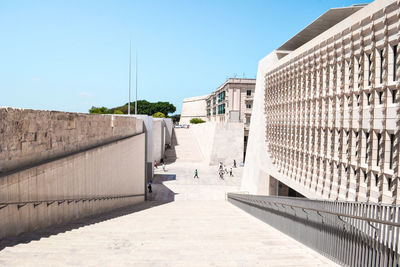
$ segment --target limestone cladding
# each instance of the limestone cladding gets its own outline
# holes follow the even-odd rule
[[[200,118],[204,120],[206,120],[207,119],[206,114],[206,98],[210,95],[206,95],[202,96],[199,96],[187,98],[184,99],[182,105],[182,110],[179,124],[189,124],[191,119],[196,118]]]
[[[79,218],[112,210],[121,207],[134,204],[144,200],[145,182],[145,133],[137,135],[55,160],[0,177],[0,203],[22,203],[21,208],[15,204],[6,205],[0,209],[0,238],[17,235],[22,232],[31,231],[53,225],[67,222]],[[73,201],[80,198],[111,197],[121,196],[121,198],[107,199],[100,199],[89,201]],[[40,203],[37,201],[50,201]]]
[[[132,117],[128,117],[108,115],[71,113],[63,112],[7,108],[0,108],[0,173],[9,171],[43,161],[62,156],[105,143],[143,132],[143,125],[142,121]]]
[[[265,137],[268,153],[274,167],[282,177],[322,198],[380,202],[399,203],[400,197],[399,171],[400,117],[400,1],[379,0],[372,3],[281,59],[264,74],[264,110],[266,125]]]

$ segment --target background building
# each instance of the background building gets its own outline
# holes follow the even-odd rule
[[[206,121],[207,120],[206,111],[206,99],[207,99],[209,95],[205,95],[203,96],[199,96],[187,98],[184,99],[182,105],[182,109],[180,119],[180,124],[189,124],[191,119],[196,118],[200,118]]]
[[[189,131],[193,131],[192,135],[198,144],[205,161],[212,165],[227,161],[231,165],[234,159],[238,164],[244,161],[246,154],[246,150],[253,99],[255,84],[255,79],[239,78],[230,78],[209,95],[187,98],[183,100],[180,124],[188,124],[192,118],[200,118],[206,121],[206,123],[192,125]]]
[[[206,100],[207,114],[208,121],[225,122],[242,122],[249,126],[255,86],[255,79],[239,78],[229,78],[225,83],[218,87],[216,91],[210,94]]]
[[[400,66],[399,52],[400,29],[399,2],[388,0],[378,0],[366,6],[354,6],[346,8],[331,9],[281,47],[260,61],[258,72],[252,121],[250,127],[248,154],[242,185],[242,189],[253,193],[276,194],[278,185],[282,183],[311,198],[316,198],[399,203],[399,155],[400,125],[399,88]]]

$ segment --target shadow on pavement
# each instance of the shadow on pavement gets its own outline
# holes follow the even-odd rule
[[[174,201],[175,197],[175,193],[169,189],[169,188],[162,184],[163,181],[168,181],[177,179],[175,175],[161,175],[157,174],[154,176],[153,187],[153,193],[148,194],[148,200],[131,206],[121,208],[104,213],[78,219],[74,221],[49,227],[31,232],[23,233],[15,237],[8,237],[0,240],[0,251],[7,247],[11,247],[23,243],[28,243],[32,241],[35,241],[72,230],[98,223],[144,210]]]
[[[148,193],[147,198],[148,196],[148,200],[153,201],[171,202],[175,200],[175,195],[178,193],[175,193],[162,183],[165,181],[171,181],[176,180],[176,175],[174,174],[154,174],[152,185],[152,193]]]

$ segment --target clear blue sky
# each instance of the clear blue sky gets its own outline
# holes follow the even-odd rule
[[[348,6],[355,3],[370,2],[355,0],[325,0],[235,1],[193,1],[142,0],[138,1],[34,1],[2,0],[0,6],[0,106],[82,112],[87,112],[91,106],[102,106],[113,107],[127,103],[128,89],[129,41],[131,37],[133,51],[138,50],[139,54],[138,98],[150,101],[168,101],[177,106],[177,114],[181,111],[182,98],[210,93],[229,76],[237,75],[255,78],[258,61],[287,40],[330,8]],[[135,71],[133,63],[132,89],[135,88]]]

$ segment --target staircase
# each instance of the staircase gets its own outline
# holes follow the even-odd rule
[[[310,249],[283,234],[225,201],[182,201],[166,203],[148,201],[124,210],[115,211],[103,216],[92,218],[83,219],[67,226],[56,226],[41,233],[30,233],[32,241],[7,247],[0,251],[0,266],[141,266],[329,266],[331,262]]]
[[[176,161],[181,162],[202,162],[203,158],[200,149],[196,140],[192,133],[192,130],[187,128],[175,128],[172,135],[171,148],[165,151],[166,160],[169,164]]]

